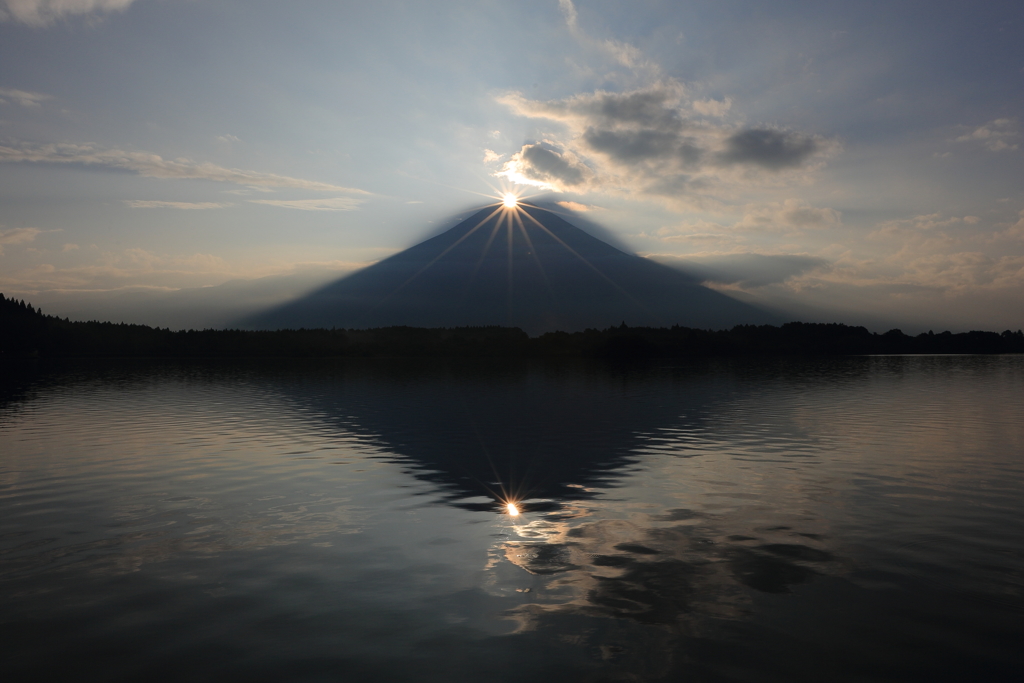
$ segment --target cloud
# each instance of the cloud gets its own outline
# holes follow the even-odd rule
[[[931,290],[952,295],[987,289],[1018,289],[1024,286],[1024,255],[991,255],[978,251],[963,251],[944,253],[930,253],[908,249],[884,258],[867,258],[848,255],[835,262],[832,281],[863,286],[897,286]]]
[[[592,176],[592,172],[572,153],[549,141],[544,141],[524,145],[520,151],[514,154],[497,175],[508,179],[515,183],[535,186],[543,189],[560,191],[581,186]]]
[[[784,282],[789,279],[808,272],[827,269],[831,263],[825,259],[808,255],[790,254],[775,255],[751,253],[733,253],[701,256],[689,256],[683,259],[673,257],[653,256],[654,260],[679,268],[707,283],[738,286],[744,288],[755,288]]]
[[[6,103],[4,98],[11,100],[24,107],[32,108],[41,106],[41,102],[52,99],[52,96],[40,93],[7,88],[0,88],[0,103]]]
[[[11,245],[22,244],[34,241],[36,237],[42,230],[35,228],[15,228],[4,231],[0,231],[0,255],[4,255],[4,245]]]
[[[552,101],[533,101],[516,92],[503,94],[496,99],[520,116],[557,122],[563,126],[564,133],[552,133],[541,143],[528,143],[506,163],[498,174],[511,180],[553,189],[612,191],[667,198],[672,201],[728,195],[740,187],[776,182],[787,174],[814,169],[815,165],[838,149],[838,143],[818,136],[769,127],[744,127],[724,122],[709,122],[704,114],[714,111],[725,114],[727,101],[712,106],[713,100],[689,101],[685,87],[676,81],[663,79],[644,87],[621,93],[597,91]]]
[[[732,226],[702,221],[664,228],[647,237],[702,252],[682,257],[651,256],[655,259],[679,267],[714,287],[720,287],[800,317],[825,321],[839,319],[852,324],[929,326],[950,325],[954,321],[980,329],[1019,327],[1024,284],[1024,210],[1009,220],[985,229],[988,220],[969,215],[960,217],[931,213],[878,223],[865,239],[844,229],[821,234],[835,242],[806,253],[797,246],[762,247],[766,240],[761,236],[748,238],[743,232],[784,230],[784,224],[829,230],[841,227],[842,215],[830,209],[810,206],[796,199],[782,202],[747,206],[743,217]]]
[[[130,248],[121,251],[101,253],[92,263],[81,263],[68,267],[60,267],[43,263],[16,272],[0,274],[0,288],[21,290],[89,289],[98,290],[137,285],[162,287],[200,286],[222,282],[233,276],[236,270],[223,259],[212,254],[164,255],[138,248]]]
[[[704,151],[691,140],[686,139],[680,140],[675,131],[668,131],[647,129],[635,130],[616,130],[589,128],[583,133],[583,140],[590,150],[603,154],[617,162],[626,164],[641,163],[647,161],[676,159],[682,167],[692,166],[700,161]]]
[[[226,135],[217,136],[217,140],[224,143],[234,143],[241,142],[240,138],[234,135],[228,134],[224,134]]]
[[[742,217],[731,225],[701,220],[663,227],[652,233],[643,233],[642,237],[665,243],[716,243],[722,246],[746,240],[745,235],[783,234],[789,236],[803,234],[811,230],[823,230],[841,227],[842,221],[841,212],[825,207],[815,207],[800,200],[788,199],[782,202],[751,204],[744,207]]]
[[[1024,240],[1024,210],[1021,210],[1018,215],[1019,219],[1015,223],[995,235],[999,238],[1008,239],[1017,239]]]
[[[246,283],[238,283],[239,279],[263,278],[268,276],[323,272],[312,278],[302,277],[296,284],[299,290],[290,292],[290,296],[295,296],[333,277],[330,271],[349,271],[369,265],[365,262],[341,261],[297,262],[282,260],[242,265],[209,253],[168,254],[137,248],[109,251],[82,249],[73,264],[66,266],[42,263],[16,270],[12,268],[0,269],[0,291],[10,293],[16,291],[31,297],[33,293],[47,292],[53,295],[48,301],[57,302],[60,293],[73,293],[192,289],[229,283],[224,293],[232,300],[232,283],[244,289]],[[117,301],[111,305],[112,315],[121,315]],[[197,303],[204,305],[208,302],[203,296]]]
[[[726,139],[726,148],[719,157],[725,162],[741,164],[746,163],[774,170],[799,166],[819,149],[819,143],[814,137],[787,131],[764,128],[740,131]]]
[[[954,217],[945,218],[939,213],[917,215],[908,219],[902,219],[887,221],[878,224],[878,229],[871,234],[875,236],[881,236],[899,233],[934,231],[955,225],[962,222],[962,218]]]
[[[498,97],[497,101],[504,104],[521,116],[559,121],[580,131],[589,127],[634,126],[647,129],[676,130],[685,122],[684,113],[677,107],[686,90],[676,81],[666,80],[644,88],[622,93],[602,91],[576,95],[562,100],[546,101],[528,100],[519,92],[508,93]]]
[[[870,241],[894,242],[902,246],[899,253],[905,253],[910,250],[922,252],[926,250],[933,253],[960,248],[966,236],[958,233],[952,233],[947,229],[964,224],[964,219],[957,217],[944,218],[940,213],[915,216],[907,219],[887,221],[878,224],[875,230],[866,235]]]
[[[596,207],[573,201],[559,201],[554,203],[566,209],[576,212],[588,212],[596,209]]]
[[[296,200],[247,200],[251,203],[262,204],[284,208],[312,211],[348,211],[355,210],[363,203],[361,199],[349,197],[335,197],[331,198]]]
[[[732,104],[731,98],[726,98],[722,101],[718,101],[713,99],[699,100],[692,103],[693,110],[697,113],[709,116],[721,117],[726,115]]]
[[[37,228],[16,228],[0,232],[0,244],[20,244],[33,241],[38,234],[43,231]]]
[[[695,219],[672,225],[663,225],[655,230],[645,230],[635,234],[637,238],[665,244],[680,244],[689,250],[699,245],[705,251],[714,248],[721,250],[730,249],[735,244],[746,241],[728,226],[705,219]]]
[[[133,208],[165,208],[189,210],[194,210],[217,209],[234,206],[230,203],[204,202],[184,202],[149,200],[124,200],[124,203]]]
[[[767,231],[790,232],[835,227],[841,224],[841,213],[831,208],[817,208],[797,199],[788,199],[782,202],[776,202],[748,207],[742,219],[733,226],[733,230],[750,231]]]
[[[1024,255],[1015,242],[992,244],[1000,238],[1011,237],[1018,225],[1024,233],[1024,212],[1017,225],[995,234],[980,232],[972,227],[980,222],[973,217],[947,217],[936,213],[880,223],[868,236],[871,241],[883,245],[881,250],[848,249],[836,258],[827,274],[819,274],[805,281],[797,280],[795,284],[802,287],[815,287],[826,281],[834,285],[879,288],[891,294],[928,291],[945,296],[958,296],[988,290],[1021,290],[1024,286]]]
[[[0,0],[0,21],[16,21],[34,26],[45,26],[65,17],[75,15],[99,14],[103,12],[124,11],[134,0]]]
[[[598,49],[621,65],[630,68],[635,68],[641,66],[651,66],[642,61],[640,51],[629,44],[609,39],[604,40],[594,39],[583,31],[579,25],[577,10],[571,0],[559,0],[559,6],[562,12],[571,35],[585,45]]]
[[[67,253],[80,249],[80,246],[78,244],[70,243],[65,243],[62,247],[62,252]]]
[[[242,189],[225,190],[221,190],[222,193],[243,196],[250,195],[257,192],[260,193],[275,193],[274,189],[266,187],[249,186]]]
[[[176,179],[197,179],[228,183],[257,188],[283,188],[330,192],[340,192],[367,195],[372,194],[363,190],[335,185],[327,183],[247,170],[226,168],[210,163],[202,163],[183,158],[169,160],[148,152],[131,152],[114,149],[104,149],[91,144],[60,144],[26,145],[12,147],[0,145],[0,162],[26,162],[50,164],[71,164],[128,170],[145,177]]]
[[[1017,150],[1020,144],[1014,141],[1019,137],[1016,121],[1011,119],[1001,118],[992,121],[975,129],[971,132],[956,138],[955,142],[966,143],[980,143],[987,149],[994,152]]]
[[[741,291],[767,305],[793,311],[817,311],[817,317],[841,315],[846,322],[891,320],[907,324],[928,319],[927,326],[957,319],[986,327],[1009,324],[1019,313],[1024,282],[1024,211],[992,231],[981,228],[987,221],[969,215],[961,217],[932,213],[878,223],[865,240],[857,238],[847,244],[833,243],[802,255],[798,247],[780,246],[765,254],[763,248],[746,246],[743,231],[782,231],[788,226],[823,229],[840,228],[842,215],[832,209],[813,207],[795,199],[782,202],[747,206],[742,219],[730,226],[704,222],[664,228],[647,237],[669,243],[685,243],[688,248],[716,250],[677,258],[651,257],[680,267],[712,286]],[[851,237],[849,233],[837,229],[828,236],[836,241]],[[999,301],[1000,307],[985,303]]]
[[[489,163],[498,161],[504,156],[489,149],[484,149],[483,163]]]

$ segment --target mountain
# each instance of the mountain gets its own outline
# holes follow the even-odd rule
[[[295,300],[246,318],[241,327],[260,329],[315,327],[363,328],[392,326],[443,327],[497,325],[519,327],[531,334],[557,330],[569,331],[607,327],[625,322],[628,326],[682,326],[702,328],[727,328],[739,324],[780,323],[772,314],[702,286],[696,278],[674,269],[623,251],[579,229],[552,212],[538,207],[521,204],[515,207],[486,208],[443,233]]]

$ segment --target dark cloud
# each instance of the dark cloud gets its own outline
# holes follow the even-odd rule
[[[538,181],[556,186],[569,187],[582,185],[587,179],[590,169],[578,162],[574,156],[557,148],[549,143],[541,142],[524,145],[520,151],[514,155],[506,169],[512,169],[522,177],[531,181]]]
[[[653,159],[665,159],[674,158],[687,165],[697,163],[703,155],[703,150],[695,144],[693,140],[674,131],[650,130],[613,130],[588,128],[583,135],[583,141],[591,150],[603,153],[616,160],[625,163],[633,163]]]
[[[518,183],[517,176],[535,185],[547,179],[549,186],[591,191],[607,189],[624,190],[632,194],[664,197],[693,206],[705,197],[764,182],[763,173],[735,173],[733,169],[799,170],[811,159],[823,158],[838,147],[836,143],[825,138],[763,126],[741,129],[725,121],[709,121],[706,115],[708,103],[691,101],[681,83],[666,80],[635,91],[620,93],[598,91],[553,101],[529,100],[519,93],[509,93],[498,99],[522,116],[558,121],[566,127],[564,133],[556,133],[541,146],[528,145],[504,166],[500,174]],[[724,114],[728,107],[722,103],[711,108]]]
[[[678,95],[667,87],[658,87],[653,89],[622,94],[602,93],[595,97],[588,108],[594,117],[606,124],[631,124],[643,127],[664,130],[679,130],[683,125],[683,121],[677,109],[673,108],[670,101]]]
[[[555,151],[546,147],[542,144],[525,145],[521,151],[523,159],[529,164],[531,168],[540,173],[542,177],[556,179],[567,185],[579,185],[584,179],[583,170],[578,166],[574,165],[562,155]]]
[[[764,128],[760,129],[755,128],[742,131],[733,135],[726,140],[726,148],[719,157],[726,163],[744,163],[756,165],[773,170],[796,167],[800,165],[808,158],[820,150],[820,143],[813,137],[785,131]]]

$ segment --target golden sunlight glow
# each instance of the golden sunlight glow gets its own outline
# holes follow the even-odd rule
[[[515,503],[510,502],[506,505],[509,516],[518,516],[520,513],[518,508]]]
[[[502,200],[503,204],[506,208],[516,208],[518,204],[518,198],[512,193],[505,193]]]

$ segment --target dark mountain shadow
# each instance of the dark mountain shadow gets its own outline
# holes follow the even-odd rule
[[[440,486],[454,504],[489,509],[492,503],[461,503],[457,501],[483,496],[497,500],[503,490],[521,498],[544,499],[553,510],[566,501],[589,497],[588,486],[609,487],[635,463],[634,449],[659,429],[693,424],[715,405],[741,391],[733,375],[696,365],[670,369],[581,363],[481,363],[439,364],[388,361],[377,363],[338,363],[315,374],[281,375],[273,385],[306,415],[377,443],[412,475]]]
[[[7,373],[0,396],[0,410],[10,415],[42,396],[80,386],[118,386],[128,391],[155,381],[256,384],[284,398],[317,429],[332,433],[350,433],[381,446],[382,456],[404,467],[412,476],[438,485],[452,502],[509,491],[525,497],[561,502],[591,497],[587,487],[611,487],[637,462],[637,448],[648,446],[660,431],[696,428],[723,405],[772,386],[798,390],[862,381],[867,370],[867,359],[803,362],[797,359],[757,360],[703,359],[665,364],[621,364],[577,360],[539,361],[496,359],[437,360],[423,359],[376,359],[221,361],[98,361],[36,362],[16,373]]]
[[[320,289],[304,297],[242,320],[241,327],[260,329],[335,327],[352,329],[402,325],[424,327],[501,325],[521,328],[531,334],[557,330],[572,331],[627,323],[631,326],[681,326],[719,329],[741,324],[769,324],[782,322],[772,314],[702,286],[696,277],[621,250],[583,231],[546,209],[521,204],[515,209],[487,207],[445,232]]]

